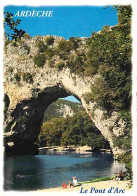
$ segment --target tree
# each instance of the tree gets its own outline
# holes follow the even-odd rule
[[[87,42],[87,49],[88,47],[87,56],[87,61],[85,66],[85,70],[91,68],[92,74],[98,74],[101,78],[97,78],[92,86],[90,96],[88,96],[89,100],[97,103],[97,107],[101,107],[103,109],[108,111],[108,113],[112,113],[114,111],[120,112],[124,110],[129,111],[131,106],[131,54],[132,52],[130,30],[131,31],[131,6],[117,6],[118,14],[118,23],[116,26],[109,28],[108,26],[103,28],[100,33],[92,34],[90,39]]]
[[[40,134],[38,138],[38,142],[37,142],[39,146],[47,145],[48,146],[54,146],[54,145],[67,147],[69,145],[81,145],[79,146],[87,145],[91,146],[93,149],[97,149],[106,148],[110,147],[108,143],[105,139],[101,134],[99,130],[95,127],[94,123],[92,122],[91,121],[85,111],[81,111],[83,112],[78,112],[72,117],[68,116],[65,118],[53,118],[48,121],[43,123]]]
[[[5,36],[6,38],[11,39],[17,41],[17,39],[21,39],[26,32],[24,30],[20,29],[19,29],[16,27],[20,24],[21,20],[17,19],[16,22],[13,18],[13,14],[9,12],[4,12],[4,22]]]
[[[120,146],[124,151],[123,155],[119,155],[119,160],[125,163],[130,173],[131,173],[131,153],[132,149],[131,144],[132,127],[131,118],[131,102],[132,88],[131,81],[132,83],[131,73],[132,65],[131,61],[132,47],[131,42],[132,44],[131,33],[130,35],[131,29],[131,21],[132,11],[131,6],[113,6],[118,12],[118,24],[115,26],[110,28],[108,27],[103,28],[100,33],[92,34],[90,38],[87,43],[88,48],[87,57],[87,62],[85,68],[89,70],[89,66],[93,74],[97,74],[100,76],[95,81],[91,88],[91,93],[87,94],[85,98],[89,101],[96,102],[96,107],[100,108],[99,107],[108,112],[108,114],[112,114],[113,111],[117,111],[119,114],[119,118],[123,119],[125,123],[126,127],[124,129],[124,135],[118,138],[113,138],[115,146]]]

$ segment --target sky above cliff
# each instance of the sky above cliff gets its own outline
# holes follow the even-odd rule
[[[6,6],[4,11],[7,11],[13,13],[14,15],[19,11],[20,14],[22,10],[23,11],[29,11],[33,12],[33,10],[38,11],[44,10],[44,11],[48,10],[52,10],[53,12],[53,17],[14,17],[20,19],[21,19],[21,23],[19,27],[26,31],[28,33],[32,36],[39,35],[53,35],[62,36],[66,38],[67,39],[69,39],[69,37],[90,37],[91,33],[94,31],[99,31],[104,25],[108,25],[112,26],[116,24],[117,24],[117,12],[116,10],[112,10],[112,6],[106,9],[105,10],[103,5],[103,7],[98,6],[94,7],[90,6],[69,6],[65,7],[61,6],[51,7],[43,7],[13,6]]]
[[[37,11],[43,11],[52,10],[53,12],[53,16],[51,17],[13,17],[16,19],[20,19],[21,23],[18,27],[23,29],[24,30],[29,34],[32,36],[41,35],[53,35],[65,37],[65,39],[69,39],[69,37],[90,37],[91,33],[94,31],[99,32],[105,24],[111,26],[116,25],[118,21],[117,16],[117,12],[116,10],[112,10],[112,6],[106,9],[105,10],[103,5],[103,7],[99,6],[48,6],[44,7],[44,6],[39,7],[19,6],[6,6],[3,11],[6,11],[11,12],[14,16],[18,12],[20,15],[21,11],[28,11],[33,12],[34,10]],[[68,100],[73,101],[77,101],[74,97],[70,96],[69,96]]]

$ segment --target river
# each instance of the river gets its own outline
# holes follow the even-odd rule
[[[67,183],[71,180],[73,176],[76,176],[78,181],[84,181],[91,180],[97,178],[116,175],[120,170],[124,171],[125,169],[124,165],[117,162],[113,160],[113,155],[110,153],[89,153],[77,154],[74,152],[59,153],[55,152],[48,152],[41,150],[39,155],[14,156],[10,156],[5,158],[4,163],[4,190],[19,190],[17,191],[25,190],[32,190],[43,189],[53,187],[57,187],[61,186],[63,182]]]

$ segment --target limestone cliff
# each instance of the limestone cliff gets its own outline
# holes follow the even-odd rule
[[[63,54],[61,50],[58,54],[50,55],[58,46],[60,40],[65,40],[61,37],[52,37],[55,41],[50,45],[45,39],[49,36],[38,36],[31,39],[22,38],[20,42],[9,43],[4,49],[4,92],[8,101],[6,101],[7,108],[5,110],[4,134],[5,138],[5,145],[7,150],[7,142],[14,142],[13,150],[17,153],[29,154],[34,153],[34,143],[37,138],[46,108],[53,102],[60,98],[65,97],[69,95],[73,95],[80,100],[83,106],[92,120],[103,135],[109,142],[115,156],[123,151],[115,146],[114,147],[113,137],[118,137],[123,134],[125,125],[123,121],[118,118],[118,114],[114,111],[110,117],[105,117],[103,111],[94,107],[95,103],[91,102],[87,103],[84,96],[87,93],[91,91],[92,85],[99,76],[97,75],[91,77],[83,74],[72,73],[70,63],[68,67],[64,66],[68,62],[64,55],[69,55],[69,58],[75,58],[81,53],[86,51],[85,43],[87,38],[82,38],[78,40],[77,52],[72,50]],[[49,54],[48,58],[44,59],[41,54],[43,60],[43,64],[36,64],[39,60],[37,54],[41,52],[44,46],[47,45],[48,49],[44,54]],[[44,43],[43,47],[39,48],[38,42]]]
[[[85,110],[84,109],[80,103],[72,102],[67,100],[59,99],[58,100],[50,105],[46,110],[44,115],[43,122],[46,121],[51,118],[57,118],[62,117],[66,118],[66,116],[72,116],[79,111]]]

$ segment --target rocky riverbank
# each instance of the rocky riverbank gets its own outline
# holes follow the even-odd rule
[[[39,150],[43,150],[44,149],[48,151],[52,151],[63,152],[69,152],[74,151],[78,153],[83,152],[92,152],[96,151],[96,149],[92,149],[90,146],[84,145],[86,146],[76,146],[78,147],[72,146],[65,147],[61,146],[58,146],[44,147],[39,148]],[[111,149],[101,149],[98,151],[103,152],[112,152]]]

